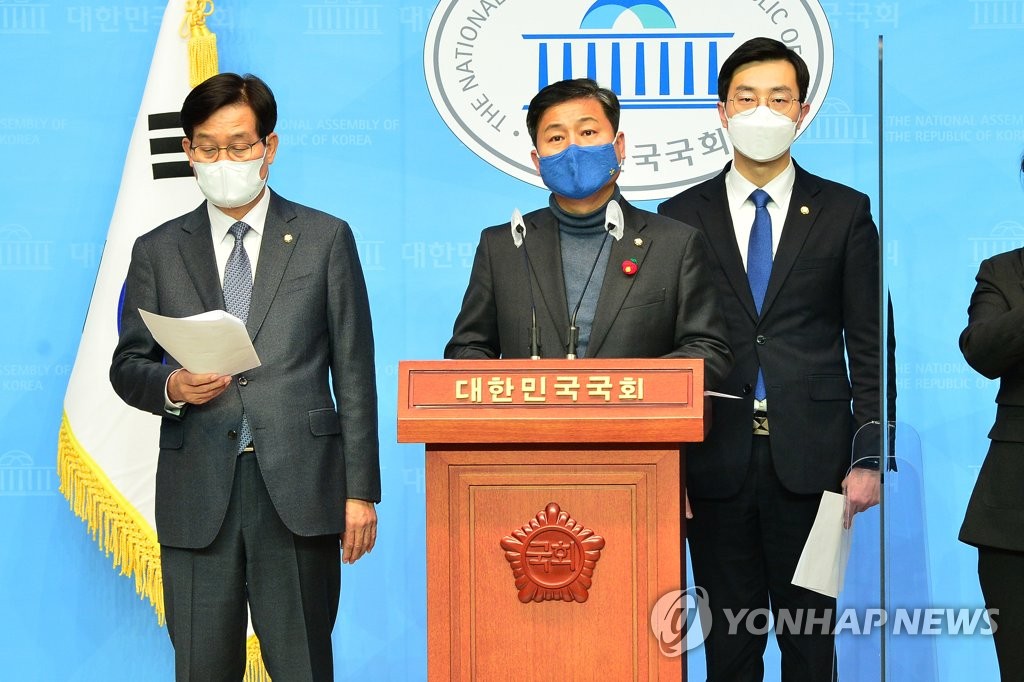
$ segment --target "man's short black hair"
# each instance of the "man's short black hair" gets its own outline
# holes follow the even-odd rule
[[[805,103],[810,80],[808,67],[800,55],[780,41],[764,37],[757,37],[744,42],[724,62],[719,72],[718,83],[718,93],[720,101],[726,101],[734,74],[744,66],[752,63],[774,61],[787,61],[792,64],[795,70],[800,102]]]
[[[196,126],[200,125],[222,107],[240,104],[247,104],[255,114],[258,135],[261,140],[274,131],[277,119],[277,106],[273,93],[264,81],[251,74],[240,75],[233,73],[221,73],[210,78],[197,85],[186,97],[181,109],[180,117],[185,136],[191,141]]]
[[[581,78],[555,82],[545,87],[533,97],[529,105],[526,120],[528,131],[535,147],[537,143],[538,125],[544,113],[551,107],[576,99],[596,99],[601,105],[615,132],[618,132],[620,109],[618,98],[611,90],[601,87],[593,79]]]

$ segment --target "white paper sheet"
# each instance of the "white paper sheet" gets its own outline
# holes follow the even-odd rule
[[[184,318],[166,317],[140,309],[139,312],[144,322],[159,345],[188,371],[199,374],[211,373],[233,375],[257,367],[261,364],[243,323],[237,318],[222,310],[215,310]]]
[[[798,562],[792,581],[794,585],[800,586],[830,597],[836,598],[842,588],[852,540],[852,529],[843,529],[845,498],[841,494],[825,491],[822,496],[817,515]]]
[[[724,398],[731,399],[742,399],[741,396],[737,396],[718,392],[705,390],[704,392],[704,396]]]

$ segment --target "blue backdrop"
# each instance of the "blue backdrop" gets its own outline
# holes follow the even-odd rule
[[[133,582],[117,575],[59,492],[54,461],[63,400],[163,12],[163,3],[0,0],[0,158],[4,212],[0,223],[0,550],[0,678],[22,680],[173,680],[171,647],[149,604],[136,598]],[[877,40],[885,35],[884,192],[884,261],[897,315],[900,445],[908,462],[888,492],[903,503],[889,512],[891,588],[913,575],[906,592],[892,597],[919,606],[980,606],[974,551],[956,541],[957,530],[987,444],[995,385],[969,370],[956,347],[979,260],[1024,243],[1023,194],[1017,171],[1024,146],[1024,100],[1017,94],[1024,53],[1024,1],[864,2],[822,2],[834,36],[835,64],[830,91],[810,129],[795,145],[795,156],[805,168],[868,192],[879,217]],[[341,679],[418,680],[426,677],[423,447],[395,445],[396,370],[399,359],[439,358],[464,291],[479,229],[546,202],[548,195],[485,164],[459,142],[437,114],[424,83],[423,46],[433,0],[312,0],[299,4],[253,0],[222,0],[209,22],[219,41],[221,70],[258,73],[274,88],[279,103],[281,146],[270,182],[282,195],[346,218],[356,231],[370,294],[377,339],[384,501],[379,507],[381,540],[371,556],[344,570],[341,615],[335,634],[337,669]],[[976,634],[896,642],[891,646],[923,680],[996,679],[992,638]],[[702,665],[691,655],[695,680]]]

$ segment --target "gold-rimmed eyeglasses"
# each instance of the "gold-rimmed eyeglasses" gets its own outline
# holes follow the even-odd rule
[[[728,102],[732,104],[735,112],[740,114],[753,112],[763,101],[773,112],[781,114],[790,114],[794,105],[800,101],[788,92],[776,92],[764,97],[760,97],[750,91],[737,91]]]
[[[192,158],[197,161],[206,162],[213,162],[218,159],[222,150],[225,151],[228,158],[233,161],[247,161],[251,159],[254,147],[259,144],[265,144],[267,138],[262,138],[252,143],[233,143],[224,147],[220,147],[213,145],[192,145],[191,140],[189,143]]]

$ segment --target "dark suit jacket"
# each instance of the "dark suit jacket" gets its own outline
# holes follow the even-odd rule
[[[705,359],[705,385],[714,387],[731,366],[731,353],[725,341],[725,326],[707,265],[706,245],[701,235],[693,228],[631,206],[627,201],[619,200],[625,222],[623,238],[612,242],[610,259],[598,301],[587,357],[676,357]],[[483,230],[464,299],[444,354],[446,358],[529,358],[531,306],[531,285],[537,311],[537,321],[542,334],[542,358],[565,358],[569,319],[561,257],[558,222],[551,210],[546,207],[523,216],[532,284],[528,281],[524,250],[515,246],[509,222]],[[632,258],[638,262],[638,271],[632,277],[621,272],[621,263]]]
[[[851,440],[858,427],[879,418],[880,356],[879,324],[878,237],[865,194],[810,174],[797,166],[795,182],[760,317],[756,312],[730,215],[725,182],[725,171],[661,204],[658,211],[702,230],[710,245],[711,265],[729,328],[729,341],[736,363],[719,390],[743,399],[714,399],[711,430],[705,442],[687,448],[687,485],[690,496],[721,498],[738,493],[751,457],[753,388],[760,363],[766,383],[771,446],[776,472],[787,489],[802,495],[837,490],[851,462]]]
[[[970,301],[968,324],[960,336],[960,347],[968,363],[983,376],[1001,380],[996,398],[997,408],[995,422],[988,435],[992,442],[978,477],[959,536],[961,540],[970,544],[1024,552],[1024,285],[1024,249],[1016,249],[983,261],[976,278],[977,284]]]
[[[113,356],[110,378],[115,391],[131,406],[162,416],[156,484],[156,525],[161,544],[198,549],[211,543],[223,522],[231,490],[238,443],[229,436],[239,427],[243,406],[250,424],[262,475],[279,515],[292,532],[305,536],[337,533],[344,529],[346,497],[378,501],[380,493],[374,353],[368,299],[352,233],[344,221],[286,200],[272,193],[258,260],[247,326],[262,365],[245,373],[221,395],[205,405],[188,405],[179,417],[164,410],[165,382],[178,363],[157,345],[139,316],[139,308],[177,318],[225,307],[205,203],[136,240],[127,278],[119,342]]]

